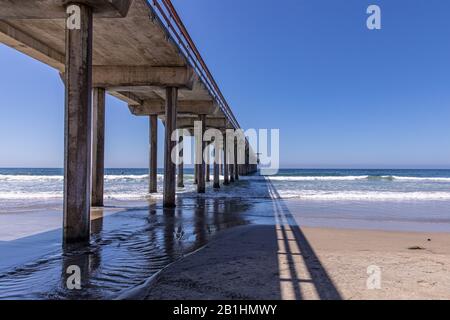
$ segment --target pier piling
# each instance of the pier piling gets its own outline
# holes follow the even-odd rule
[[[211,178],[210,180],[210,146],[209,144],[206,148],[207,152],[206,153],[206,158],[205,162],[206,170],[205,176],[206,174],[205,180],[206,178],[206,182],[210,182]]]
[[[65,45],[66,49],[65,62],[65,135],[64,198],[63,240],[64,244],[76,242],[88,242],[90,230],[90,198],[91,134],[92,55],[92,42],[93,22],[92,9],[88,6],[81,4],[77,4],[79,11],[79,28],[70,28],[66,24]]]
[[[149,138],[150,142],[149,159],[149,193],[157,193],[157,126],[158,124],[157,115],[149,115]]]
[[[92,120],[92,176],[91,205],[95,207],[102,207],[104,203],[104,148],[105,124],[105,88],[93,88]]]
[[[224,146],[223,159],[223,166],[224,180],[223,184],[225,185],[229,185],[230,181],[229,180],[229,174],[228,157],[227,139],[225,135],[224,139],[223,148]]]
[[[205,160],[203,154],[204,154],[205,146],[205,141],[204,143],[203,138],[206,128],[206,114],[202,114],[198,117],[200,117],[201,129],[201,136],[199,140],[198,138],[197,149],[197,155],[200,157],[197,171],[198,179],[197,189],[198,193],[205,193]]]
[[[216,141],[215,140],[214,147],[214,152],[213,171],[214,177],[213,188],[215,189],[219,189],[220,187],[220,182],[219,171],[220,163],[219,165],[220,159],[220,152]]]
[[[179,151],[179,155],[180,161],[178,165],[178,175],[177,184],[178,188],[184,188],[184,154],[183,149],[182,147]],[[179,140],[179,144],[182,145],[183,143],[184,138],[183,135],[180,135]]]
[[[165,119],[165,138],[164,161],[164,183],[163,206],[167,208],[174,207],[176,206],[175,202],[176,184],[175,180],[176,178],[176,165],[174,161],[172,161],[171,154],[172,151],[175,146],[175,142],[171,140],[172,134],[176,129],[178,89],[175,87],[167,87],[166,90]]]

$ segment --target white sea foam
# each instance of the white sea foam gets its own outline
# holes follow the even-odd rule
[[[367,201],[399,200],[431,200],[450,200],[450,188],[444,183],[450,183],[450,177],[428,177],[356,175],[348,176],[253,176],[241,177],[241,183],[228,188],[223,192],[208,191],[205,197],[269,198],[274,196],[268,192],[268,187],[264,180],[271,182],[277,191],[277,196],[287,199],[292,199],[346,201],[358,200]],[[7,200],[42,200],[61,199],[63,195],[62,191],[63,175],[0,175],[0,199]],[[109,199],[126,200],[145,199],[150,195],[146,194],[148,182],[148,174],[134,175],[116,175],[105,175],[105,197]],[[197,197],[196,186],[192,184],[193,174],[185,174],[185,189],[176,191],[181,195]],[[162,190],[163,175],[158,174],[158,180],[159,190]],[[161,197],[161,192],[151,197]],[[300,182],[308,182],[307,186]],[[380,183],[376,181],[384,181],[387,183]],[[317,188],[313,183],[317,181]],[[428,182],[422,186],[422,182]]]
[[[410,181],[448,182],[450,183],[450,177],[422,177],[400,176],[379,176],[361,175],[359,176],[268,176],[267,178],[273,181],[347,181],[370,180],[387,180]],[[34,182],[63,181],[63,175],[0,175],[0,181],[23,182]],[[141,175],[105,175],[105,181],[144,180],[148,179],[148,174]],[[252,176],[248,177],[243,177],[243,180],[263,180],[265,177],[257,176]],[[158,174],[157,176],[159,180],[163,179],[163,174]]]
[[[32,182],[37,181],[35,182],[56,181],[63,181],[63,176],[57,175],[0,175],[0,181],[5,182],[11,181],[12,182]]]
[[[419,201],[437,201],[450,200],[450,192],[387,192],[365,191],[342,191],[338,192],[320,191],[303,191],[283,190],[278,192],[280,198],[289,199],[295,198],[299,199],[312,200],[335,201],[404,201],[408,200]]]
[[[0,192],[0,199],[7,200],[34,200],[43,199],[41,200],[55,199],[62,198],[63,195],[62,192],[21,192],[8,191],[4,192]]]
[[[397,176],[375,176],[364,175],[360,176],[267,176],[266,178],[272,181],[348,181],[371,180],[390,180],[407,181],[411,181],[448,182],[450,183],[450,178],[446,177],[419,177]],[[255,176],[253,177],[249,177],[249,180],[255,179],[256,180],[262,179],[264,178]]]
[[[273,181],[343,181],[360,180],[364,180],[369,178],[369,176],[270,176],[267,178]]]

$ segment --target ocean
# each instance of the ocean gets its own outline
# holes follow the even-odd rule
[[[265,179],[269,179],[278,191],[277,197],[288,199],[346,201],[450,201],[450,170],[397,170],[325,169],[281,169],[277,175],[268,177],[255,176],[241,177],[241,180],[248,183],[236,188],[228,188],[226,193],[209,191],[205,196],[210,197],[267,198],[274,197],[267,190]],[[60,203],[63,195],[63,169],[9,168],[0,170],[0,212],[25,209],[31,206]],[[105,177],[105,196],[107,200],[144,200],[148,198],[148,169],[107,169]],[[193,169],[185,169],[185,189],[179,189],[178,193],[186,197],[198,195],[195,193],[196,187],[193,183]],[[163,177],[161,169],[158,175],[158,185],[159,193],[152,197],[161,197]],[[244,193],[241,188],[246,188]]]

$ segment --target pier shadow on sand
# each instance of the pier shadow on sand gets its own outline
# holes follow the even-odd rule
[[[337,288],[306,237],[296,222],[292,214],[280,196],[272,182],[268,179],[266,179],[268,191],[273,201],[276,233],[278,245],[278,257],[280,277],[280,294],[282,299],[298,300],[305,299],[341,300],[342,298]]]

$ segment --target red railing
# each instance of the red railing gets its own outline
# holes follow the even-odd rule
[[[172,37],[178,44],[180,49],[201,78],[203,82],[217,102],[220,108],[234,128],[240,128],[240,127],[220,89],[198,50],[184,25],[170,0],[152,0],[151,3],[155,9],[155,11],[163,24],[167,29]]]

